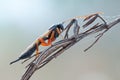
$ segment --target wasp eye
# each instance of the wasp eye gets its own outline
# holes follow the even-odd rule
[[[64,28],[62,24],[61,24],[59,24],[58,26],[59,30],[60,28],[63,32]]]

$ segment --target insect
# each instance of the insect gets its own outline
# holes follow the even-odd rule
[[[39,48],[40,44],[42,46],[50,46],[52,43],[53,42],[57,39],[55,38],[58,38],[61,33],[65,30],[66,30],[66,32],[64,37],[65,38],[63,39],[68,38],[68,33],[71,26],[74,25],[74,31],[73,29],[74,33],[74,34],[78,34],[80,27],[78,23],[77,18],[84,18],[84,21],[90,20],[85,24],[84,23],[83,27],[87,27],[89,25],[93,22],[94,22],[97,17],[98,17],[104,22],[105,22],[98,14],[100,13],[94,13],[96,14],[92,14],[87,16],[79,16],[65,21],[59,24],[55,25],[54,25],[50,28],[49,28],[48,32],[44,34],[44,35],[39,38],[28,47],[17,60],[11,62],[10,64],[12,64],[20,60],[28,58],[36,51],[36,59],[39,55]],[[62,25],[66,22],[69,21],[70,21],[68,25],[65,27]]]
[[[56,24],[58,25],[54,25],[50,28],[49,28],[48,32],[41,37],[39,38],[25,50],[20,57],[16,60],[10,63],[11,64],[12,64],[22,59],[25,59],[31,56],[35,51],[36,49],[36,57],[38,57],[39,53],[38,45],[39,46],[40,45],[44,46],[48,46],[52,44],[53,40],[54,42],[55,40],[60,34],[64,29],[63,25],[61,24]]]

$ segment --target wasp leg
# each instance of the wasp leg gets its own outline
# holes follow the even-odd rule
[[[36,59],[39,55],[39,51],[40,53],[39,49],[39,45],[38,47],[39,40],[37,40],[36,43]]]
[[[97,16],[105,23],[103,24],[107,24],[107,23],[98,13]]]
[[[52,44],[52,42],[56,39],[55,36],[55,31],[52,31],[51,37],[48,39],[48,44],[49,42],[51,46]]]
[[[93,14],[91,15],[90,15],[84,19],[84,21],[88,20],[90,21],[86,22],[87,23],[83,25],[83,28],[87,27],[89,25],[94,22],[97,18],[100,18],[104,23],[106,26],[107,22],[98,14]]]
[[[61,32],[60,29],[56,28],[58,34],[60,35]]]
[[[67,29],[66,32],[65,37],[64,35],[64,39],[67,38],[68,38],[68,32],[70,28],[73,24],[75,20],[76,19],[72,19],[70,23],[67,25],[65,29]]]
[[[77,20],[75,20],[75,21],[74,24],[75,22],[73,33],[74,31],[74,35],[77,35],[79,33],[80,27]]]
[[[39,38],[39,42],[40,41],[42,46],[48,46],[50,44],[46,42],[45,41],[43,38]]]
[[[65,36],[63,37],[65,38],[63,39],[68,38],[68,32],[72,25],[75,24],[74,29],[74,34],[78,34],[80,26],[79,27],[78,23],[76,19],[72,19],[70,23],[69,23],[65,29],[67,29],[66,32]],[[77,31],[77,32],[76,33],[76,31]]]
[[[55,40],[55,36],[54,38],[55,32],[53,30],[50,38],[51,40],[51,42]]]
[[[63,39],[64,39],[62,35],[61,34],[62,31],[58,28],[56,28],[55,34],[55,38],[56,38],[60,35],[62,38]]]
[[[107,30],[109,29],[107,25],[107,23],[100,15],[96,15],[105,23],[103,24],[107,26],[105,26]]]
[[[85,28],[91,24],[97,19],[98,15],[99,14],[94,14],[92,15],[91,15],[85,18],[84,21],[89,20],[89,21],[85,23],[82,27]]]
[[[92,17],[97,15],[99,13],[94,13],[96,14],[92,14],[85,17],[83,21],[85,21],[92,18]]]
[[[49,34],[48,37],[44,36],[45,37],[41,38],[38,39],[42,46],[47,46],[51,45],[52,41],[54,41],[55,40],[54,35],[55,34],[53,30],[52,33]],[[48,40],[47,42],[45,41]]]
[[[39,38],[36,42],[36,59],[39,55],[39,51],[40,53],[38,43],[40,42],[42,46],[46,46],[50,45],[50,42],[47,43],[43,40],[45,39]]]

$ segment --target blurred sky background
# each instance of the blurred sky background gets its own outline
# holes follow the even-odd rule
[[[23,65],[19,62],[15,64],[11,65],[9,65],[10,62],[16,59],[25,48],[30,44],[39,36],[43,33],[52,25],[73,17],[76,16],[89,14],[97,12],[104,12],[103,16],[106,20],[111,21],[109,20],[114,20],[117,15],[120,15],[120,0],[0,0],[0,80],[20,80],[21,77],[25,71],[25,65],[27,65],[27,63],[23,64]],[[35,73],[30,80],[120,80],[120,35],[119,37],[120,31],[120,24],[118,24],[110,30],[100,39],[96,45],[89,50],[90,51],[84,52],[83,50],[89,46],[94,39],[87,38],[87,40],[84,39],[64,53],[52,61],[44,67]]]

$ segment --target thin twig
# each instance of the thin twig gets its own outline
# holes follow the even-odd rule
[[[100,33],[98,37],[89,47],[84,50],[84,52],[85,52],[98,42],[98,41],[108,29],[104,31],[105,32]]]

